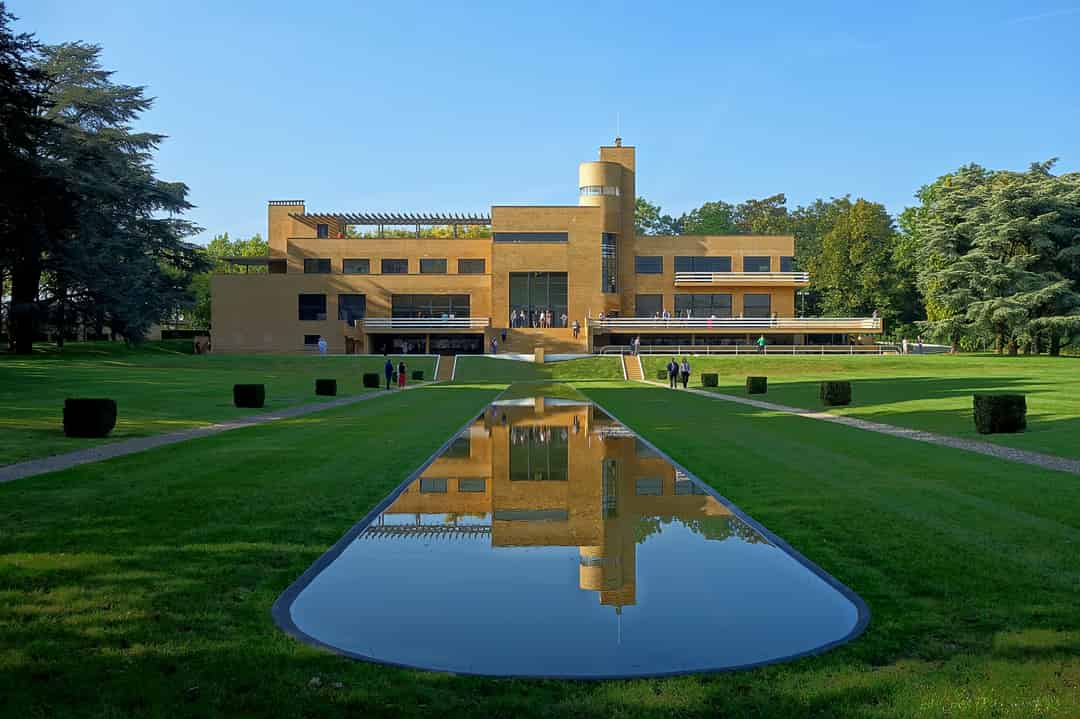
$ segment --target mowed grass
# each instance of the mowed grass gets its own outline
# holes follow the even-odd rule
[[[603,683],[482,679],[400,670],[345,659],[292,640],[274,627],[268,611],[277,595],[393,487],[502,388],[463,383],[436,386],[53,474],[0,485],[0,715],[15,717],[73,716],[488,717],[1002,717],[1019,719],[1080,716],[1080,486],[1073,477],[930,445],[912,453],[913,442],[616,380],[576,385],[867,599],[873,615],[866,634],[826,655],[747,672]]]
[[[27,357],[0,355],[0,465],[80,449],[109,442],[200,426],[249,414],[331,399],[314,395],[315,378],[337,378],[339,396],[364,392],[361,375],[365,372],[378,372],[381,378],[384,358],[306,355],[273,356],[193,355],[178,350],[191,344],[165,342],[132,349],[118,343],[72,343],[61,353],[45,349]],[[118,401],[118,426],[106,439],[76,439],[63,436],[62,409],[66,397],[106,397]],[[237,409],[232,404],[232,386],[237,383],[264,383],[267,388],[266,406],[263,410]],[[422,369],[430,379],[435,362],[429,357],[405,357],[410,369]]]
[[[1016,357],[962,354],[958,355],[892,356],[806,356],[690,357],[693,373],[690,384],[701,389],[701,372],[716,372],[719,376],[718,392],[745,396],[745,377],[752,374],[768,376],[768,395],[754,397],[801,408],[823,409],[818,393],[821,380],[852,380],[852,405],[842,408],[829,408],[830,412],[961,437],[986,440],[1011,447],[1071,457],[1080,457],[1080,357]],[[1021,434],[980,435],[975,431],[972,414],[972,395],[977,392],[1003,392],[1027,394],[1028,430]],[[643,357],[646,379],[654,380],[668,361],[668,357]]]

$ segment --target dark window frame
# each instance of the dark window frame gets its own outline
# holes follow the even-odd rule
[[[663,269],[664,259],[663,255],[635,255],[635,274],[663,274]],[[642,260],[649,261],[655,260],[657,262],[656,269],[647,269],[651,266],[650,263],[645,263],[646,270],[643,267]]]
[[[770,318],[772,315],[771,298],[771,294],[767,293],[744,293],[742,297],[743,303],[743,317],[758,318]],[[755,308],[752,313],[747,305],[748,298],[760,298],[765,297],[768,301],[763,313],[760,308]]]
[[[371,269],[370,266],[370,258],[342,258],[342,274],[370,274]],[[364,271],[349,271],[347,268],[346,263],[351,263],[366,263]]]
[[[298,321],[325,321],[327,318],[327,298],[326,294],[316,293],[298,293]],[[316,310],[312,313],[312,309],[318,307],[320,303],[316,302],[312,305],[305,308],[304,304],[305,298],[309,298],[307,302],[311,303],[311,298],[321,298],[321,312]],[[315,316],[305,317],[306,314]]]
[[[652,318],[658,313],[663,313],[663,293],[640,293],[635,295],[635,301],[634,312],[636,317],[645,317]],[[645,304],[651,304],[654,297],[656,302],[655,311],[648,311],[651,307],[647,309],[643,310],[641,300],[643,298],[651,298]]]
[[[331,258],[304,258],[303,270],[304,274],[328,274],[332,273]],[[308,269],[313,266],[316,269]]]
[[[568,232],[495,232],[492,236],[494,242],[503,243],[568,243]]]
[[[771,272],[772,260],[771,256],[743,256],[743,272]],[[750,269],[749,266],[755,262],[760,263],[767,263],[767,269]]]
[[[329,225],[325,223],[317,223],[316,226],[316,238],[321,239],[325,239],[329,238]]]
[[[486,274],[486,258],[458,258],[458,274]],[[464,270],[462,269],[471,266],[465,263],[478,263],[479,270]]]
[[[338,320],[347,322],[349,326],[353,326],[357,320],[364,320],[366,313],[366,295],[359,293],[340,293],[338,296]],[[343,302],[343,298],[360,298],[362,306],[357,313],[354,308],[349,308],[347,312],[345,306],[349,302]]]
[[[447,274],[447,258],[421,258],[419,262],[419,269],[421,274]],[[435,267],[439,267],[438,263],[441,263],[441,270],[437,269],[425,269],[426,265],[430,267],[431,263],[435,263]]]
[[[409,274],[409,263],[408,258],[382,258],[380,262],[380,268],[381,274]],[[388,271],[388,267],[393,268],[395,265],[388,263],[404,263],[404,271],[397,271],[392,269]]]
[[[794,256],[780,256],[780,272],[795,272]]]
[[[674,261],[675,272],[709,272],[713,273],[732,272],[732,256],[694,255],[692,256],[675,256]]]

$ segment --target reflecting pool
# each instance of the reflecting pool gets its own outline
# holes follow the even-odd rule
[[[595,405],[575,400],[535,397],[494,403],[446,446],[444,451],[320,559],[275,604],[275,619],[298,638],[354,657],[426,669],[490,675],[606,678],[742,668],[822,650],[857,636],[868,617],[859,598],[711,492]]]

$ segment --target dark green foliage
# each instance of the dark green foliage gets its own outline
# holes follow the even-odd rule
[[[378,388],[380,385],[380,376],[375,373],[363,373],[363,386],[366,388]]]
[[[413,370],[411,376],[413,381],[423,381],[424,377],[424,372],[421,370]]]
[[[315,395],[332,396],[337,396],[337,383],[336,379],[315,379]]]
[[[63,425],[65,435],[69,437],[98,438],[107,436],[115,426],[117,417],[117,405],[115,400],[109,399],[85,398],[69,398],[65,400],[63,411]]]
[[[265,396],[265,385],[261,384],[235,384],[233,387],[233,392],[234,406],[242,408],[260,408],[264,406]]]
[[[702,386],[709,387],[718,387],[718,373],[701,373],[701,378]]]
[[[767,393],[767,377],[759,376],[747,376],[745,384],[747,394],[763,394]]]
[[[974,394],[973,399],[974,420],[977,431],[982,434],[1003,433],[1011,433],[1023,431],[1026,427],[1026,400],[1025,395],[1015,394]]]
[[[828,406],[839,406],[851,404],[851,384],[847,381],[825,381],[820,383],[820,396],[822,403]]]

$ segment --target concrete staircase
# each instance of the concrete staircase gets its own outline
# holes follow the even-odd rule
[[[586,353],[586,342],[584,332],[575,341],[570,328],[508,328],[507,333],[507,340],[503,342],[500,336],[499,353],[513,353],[532,354],[537,347],[543,347],[546,354],[581,353]],[[486,346],[484,350],[489,352],[490,348]]]
[[[639,356],[633,355],[623,355],[622,358],[624,369],[627,380],[632,381],[643,381],[644,377],[643,368]]]
[[[451,380],[456,357],[451,355],[444,355],[439,357],[439,361],[435,380],[441,382]]]

